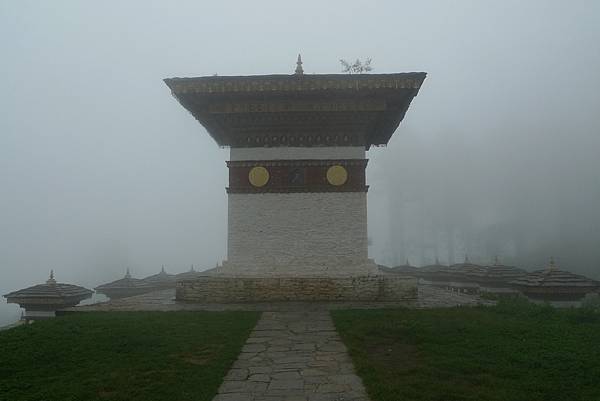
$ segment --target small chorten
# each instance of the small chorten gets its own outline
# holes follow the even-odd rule
[[[458,263],[450,266],[451,271],[457,275],[457,277],[462,277],[463,279],[467,279],[467,281],[476,281],[484,277],[488,270],[485,267],[472,263],[469,258],[468,254],[465,254],[465,258],[463,263]]]
[[[141,280],[155,289],[162,289],[175,288],[176,279],[175,276],[167,273],[163,264],[160,272],[154,275],[149,276]]]
[[[57,310],[74,306],[83,300],[92,297],[93,291],[80,286],[70,284],[58,283],[55,278],[53,270],[51,270],[49,279],[45,283],[23,289],[4,295],[7,299],[7,303],[15,303],[26,310],[22,319],[29,320],[34,320],[54,317]]]
[[[175,277],[177,282],[196,278],[200,273],[198,272],[194,269],[194,265],[192,264],[189,271],[177,274]]]
[[[581,275],[575,274],[558,268],[555,263],[552,256],[546,268],[529,273],[520,278],[510,282],[525,295],[529,298],[537,300],[554,301],[578,301],[585,297],[588,293],[592,293],[600,289],[600,282]]]
[[[440,261],[438,256],[436,256],[433,264],[428,265],[420,267],[418,270],[421,273],[425,273],[425,274],[438,272],[443,271],[447,271],[450,267],[446,265],[443,265]]]
[[[485,288],[487,292],[495,293],[501,295],[514,295],[518,293],[509,282],[520,278],[527,274],[525,270],[512,266],[508,266],[501,264],[498,256],[494,256],[493,266],[488,267],[487,272],[481,283]]]
[[[96,292],[105,295],[111,299],[116,299],[140,295],[152,291],[154,288],[143,281],[132,277],[130,271],[129,267],[127,267],[125,276],[121,279],[109,283],[103,284],[95,288]]]
[[[392,268],[381,266],[379,266],[379,270],[390,273],[398,273],[402,274],[403,273],[411,275],[412,275],[416,274],[417,268],[411,265],[409,259],[407,258],[406,257],[405,264],[396,266]]]

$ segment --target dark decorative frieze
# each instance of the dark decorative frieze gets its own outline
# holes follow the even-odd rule
[[[346,100],[344,101],[315,101],[309,102],[305,101],[295,102],[258,101],[252,102],[220,102],[208,105],[208,112],[215,114],[263,113],[298,112],[315,112],[378,111],[386,111],[386,102],[383,100],[366,100],[360,101]]]
[[[351,159],[335,160],[296,160],[228,161],[227,165],[229,169],[229,182],[228,193],[286,193],[309,192],[364,192],[368,190],[365,174],[368,159]]]

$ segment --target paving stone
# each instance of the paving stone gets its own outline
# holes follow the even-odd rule
[[[353,387],[355,386],[359,387],[362,386],[362,382],[358,376],[354,374],[338,374],[334,375],[329,375],[328,378],[331,383],[349,385]]]
[[[247,339],[246,344],[264,343],[268,343],[269,341],[269,337],[253,337]]]
[[[300,380],[301,376],[299,372],[297,371],[285,371],[283,372],[279,372],[271,374],[271,378],[274,380]]]
[[[248,394],[234,393],[230,393],[228,394],[217,394],[213,400],[214,401],[255,401],[253,394],[249,393]]]
[[[333,393],[340,394],[344,392],[347,388],[346,386],[342,384],[329,383],[325,383],[317,386],[316,393]]]
[[[218,391],[219,394],[224,393],[240,393],[244,394],[251,393],[256,393],[264,391],[267,387],[267,383],[252,382],[247,380],[225,380],[220,387]]]
[[[247,353],[252,353],[261,352],[266,350],[266,346],[262,344],[247,344],[242,348],[242,352]]]
[[[305,383],[305,385],[312,384],[319,384],[328,383],[329,381],[329,376],[327,375],[321,375],[317,376],[309,376],[303,377],[303,379]],[[362,386],[362,381],[361,384]]]
[[[306,350],[311,351],[316,349],[317,347],[317,345],[308,343],[309,344],[303,343],[305,344],[296,344],[292,346],[292,350]]]
[[[238,355],[238,359],[241,360],[249,360],[257,356],[257,353],[253,352],[242,352]]]
[[[289,339],[285,339],[279,338],[273,339],[269,338],[269,344],[272,345],[290,346],[292,343],[293,342]]]
[[[232,368],[227,374],[225,378],[225,380],[244,380],[248,377],[249,373],[248,369],[244,368],[239,369],[237,368]]]
[[[266,374],[270,374],[273,369],[272,367],[268,366],[252,366],[247,369],[248,370],[248,374],[262,374],[260,373]]]
[[[272,379],[269,384],[268,387],[269,390],[277,390],[288,389],[292,390],[303,389],[304,385],[303,380],[299,379],[294,380],[290,379],[284,380]]]
[[[309,376],[323,376],[327,375],[327,372],[324,370],[316,368],[306,368],[301,371],[302,376],[306,377]]]
[[[271,381],[271,376],[267,374],[252,374],[254,375],[250,375],[246,378],[250,381],[259,382],[267,382],[267,383]]]
[[[289,351],[291,350],[291,346],[269,346],[267,350],[267,352],[271,353],[272,352],[282,352]]]
[[[342,394],[338,394],[330,393],[326,394],[322,393],[315,393],[309,395],[309,401],[350,401],[351,399],[346,397],[346,395]]]
[[[306,395],[300,395],[296,396],[292,395],[293,396],[286,396],[282,399],[285,401],[306,401],[308,400],[308,396]]]

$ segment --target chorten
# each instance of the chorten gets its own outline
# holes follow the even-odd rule
[[[64,308],[74,306],[83,300],[91,297],[93,293],[92,291],[83,287],[75,285],[62,283],[58,283],[54,277],[53,269],[50,273],[50,277],[45,284],[40,284],[13,292],[4,295],[8,303],[15,303],[25,309],[24,319],[33,320],[49,318],[55,316],[55,311]]]
[[[192,264],[189,270],[185,272],[181,273],[175,275],[175,279],[178,280],[183,280],[196,278],[200,273],[194,269],[194,265]]]
[[[372,146],[386,145],[404,117],[412,100],[417,95],[426,76],[424,72],[384,74],[305,74],[299,56],[294,75],[222,76],[164,79],[173,95],[203,126],[219,146],[229,148],[228,216],[227,258],[216,272],[225,275],[240,277],[340,277],[376,275],[378,271],[375,262],[368,257],[367,214],[366,151]]]
[[[582,299],[588,294],[598,291],[600,288],[600,282],[592,279],[563,270],[559,269],[551,258],[546,268],[541,270],[534,271],[512,281],[511,284],[529,298],[536,300],[557,301],[577,301]]]
[[[111,299],[117,299],[139,295],[153,291],[156,288],[142,280],[134,278],[131,276],[129,268],[127,268],[125,276],[121,279],[109,283],[103,284],[95,288],[96,293],[103,294]]]
[[[166,272],[164,265],[163,264],[159,273],[146,277],[142,281],[147,284],[156,289],[162,289],[175,288],[175,283],[176,279],[175,275],[170,274]]]
[[[511,286],[510,282],[521,278],[528,273],[524,270],[514,266],[509,266],[501,264],[498,257],[495,257],[493,265],[488,268],[487,273],[483,281],[486,287],[499,288],[510,288]]]

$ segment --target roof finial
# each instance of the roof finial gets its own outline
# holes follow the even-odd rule
[[[125,278],[131,278],[130,270],[128,266],[126,269],[126,273]]]
[[[51,269],[50,273],[50,277],[47,281],[46,283],[51,285],[56,284],[56,279],[55,281],[53,269]]]
[[[435,265],[438,265],[439,267],[440,263],[438,256],[436,256],[435,259]]]
[[[165,270],[164,263],[161,268],[161,273],[165,273]]]
[[[470,261],[468,255],[469,254],[465,254],[465,259],[464,263],[466,264],[470,263]]]
[[[553,270],[557,268],[556,267],[555,262],[553,257],[551,255],[548,267],[549,270]]]
[[[497,254],[494,259],[494,266],[499,266],[499,258]]]
[[[407,266],[411,266],[408,258],[406,258],[405,266],[406,265]]]
[[[190,272],[194,272],[195,270],[194,271],[194,266],[195,265],[191,264]]]
[[[304,72],[302,66],[303,63],[300,54],[298,54],[297,62],[297,66],[295,70],[295,74],[298,75],[303,75]]]

